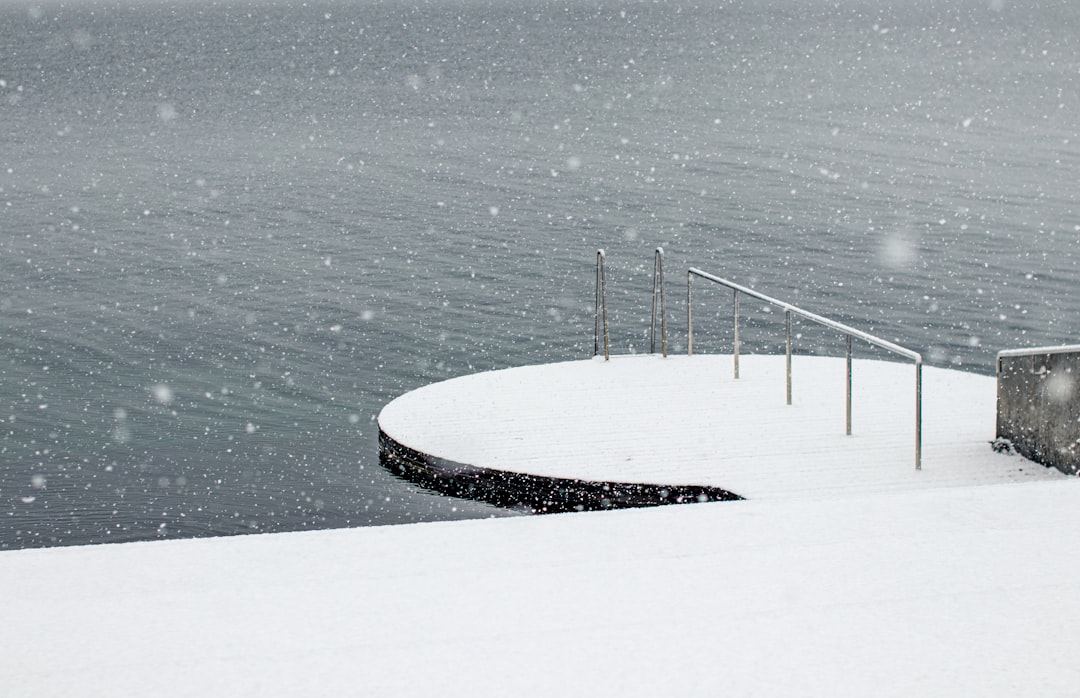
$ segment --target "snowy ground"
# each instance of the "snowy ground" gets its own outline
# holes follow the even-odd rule
[[[378,417],[381,430],[402,445],[445,460],[498,470],[598,481],[717,486],[750,499],[833,496],[932,487],[1062,478],[1062,474],[1017,457],[995,453],[990,447],[995,425],[995,378],[956,371],[925,367],[923,381],[923,471],[915,471],[915,370],[913,364],[856,360],[853,371],[853,436],[845,436],[845,379],[843,358],[793,356],[793,405],[786,405],[784,356],[742,356],[739,380],[733,379],[732,357],[713,355],[659,357],[639,355],[531,366],[470,375],[426,386],[390,402]]]
[[[850,695],[855,696],[1076,695],[1080,674],[1075,658],[1080,631],[1080,479],[950,488],[809,500],[755,500],[632,510],[273,535],[17,551],[0,554],[0,653],[4,696],[40,696],[553,695]]]
[[[746,358],[740,384],[724,379],[729,362],[646,358],[562,364],[581,373],[565,385],[587,385],[586,374],[624,386],[624,371],[646,366],[662,392],[674,375],[693,367],[697,385],[670,402],[624,406],[621,398],[596,405],[581,439],[607,427],[612,414],[639,415],[642,429],[672,404],[686,406],[673,423],[695,422],[701,393],[723,412],[715,441],[697,441],[698,454],[729,453],[742,427],[758,442],[754,458],[707,462],[749,500],[657,508],[257,536],[15,551],[0,554],[0,661],[4,696],[248,696],[345,695],[384,696],[620,695],[1073,696],[1080,684],[1075,654],[1080,638],[1080,481],[991,451],[993,380],[928,369],[926,470],[914,473],[911,448],[912,379],[893,387],[898,406],[875,417],[864,391],[914,371],[906,366],[859,364],[856,382],[856,437],[843,437],[843,410],[824,389],[811,390],[815,373],[834,383],[837,361],[798,359],[795,406],[783,406],[783,381],[761,380],[771,366]],[[540,381],[524,400],[562,409],[556,383]],[[475,421],[498,406],[446,410]],[[654,445],[672,451],[690,448],[672,438]],[[759,382],[777,408],[760,409]],[[702,381],[700,369],[715,370],[715,381]],[[618,473],[643,472],[621,462]],[[502,371],[501,380],[529,375]]]

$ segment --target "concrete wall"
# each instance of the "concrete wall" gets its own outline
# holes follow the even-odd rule
[[[997,437],[1010,440],[1019,453],[1035,461],[1070,474],[1080,473],[1080,346],[1001,352],[998,356],[997,381]]]

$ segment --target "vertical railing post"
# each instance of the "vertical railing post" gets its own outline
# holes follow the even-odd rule
[[[650,353],[655,353],[657,299],[658,293],[661,318],[661,333],[662,355],[667,358],[666,304],[664,292],[663,247],[658,247],[655,252],[654,259],[652,310],[650,333]]]
[[[687,356],[693,355],[693,318],[692,314],[693,302],[692,284],[693,274],[690,270],[687,274],[687,321],[688,327]]]
[[[846,432],[849,437],[852,433],[852,336],[846,333]]]
[[[594,297],[595,301],[594,310],[594,352],[593,356],[597,356],[599,352],[600,324],[600,317],[601,295],[600,291],[602,262],[604,254],[603,250],[598,250],[597,254],[595,274],[595,288]]]
[[[733,290],[734,298],[733,302],[734,326],[733,354],[734,366],[734,378],[739,379],[739,361],[740,349],[739,326],[739,294],[738,290]]]
[[[916,360],[916,414],[915,419],[916,439],[915,450],[916,470],[921,470],[922,430],[922,362],[921,357]]]
[[[668,343],[666,317],[666,300],[664,288],[663,257],[663,250],[661,246],[657,251],[660,264],[660,290],[661,312],[662,355],[665,359],[668,354]]]
[[[604,354],[605,360],[609,360],[609,336],[606,303],[606,283],[604,263],[606,254],[601,248],[597,253],[596,280],[596,301],[594,321],[594,356],[599,355],[599,338],[602,319]]]
[[[792,403],[792,312],[788,309],[785,313],[786,345],[786,404],[790,406]]]

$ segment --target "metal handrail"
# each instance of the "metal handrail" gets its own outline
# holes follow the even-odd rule
[[[793,314],[844,334],[846,339],[846,435],[852,435],[852,364],[851,341],[853,337],[900,355],[914,361],[916,370],[915,459],[916,470],[921,470],[922,431],[922,358],[919,353],[844,324],[816,314],[695,268],[689,268],[687,278],[688,356],[693,354],[693,321],[692,308],[693,302],[692,279],[697,276],[732,289],[734,301],[734,378],[739,379],[739,296],[744,294],[783,309],[785,313],[786,351],[786,380],[787,404],[791,405],[791,385],[792,381],[791,360],[792,351],[791,322]]]
[[[599,249],[597,253],[596,272],[596,301],[594,321],[594,356],[599,355],[599,342],[601,322],[602,317],[604,360],[610,359],[608,322],[606,300],[606,285],[604,264],[606,256],[603,249]]]
[[[659,296],[661,318],[662,354],[666,358],[668,353],[666,314],[666,305],[664,291],[664,284],[663,261],[664,252],[662,247],[656,247],[654,258],[652,309],[650,335],[650,353],[656,353],[656,328],[657,296]]]

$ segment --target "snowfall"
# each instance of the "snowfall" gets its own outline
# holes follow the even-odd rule
[[[762,495],[738,501],[627,510],[237,537],[14,551],[0,554],[0,662],[5,670],[1,694],[15,696],[551,695],[854,695],[899,696],[1077,695],[1080,690],[1080,554],[1080,480],[989,449],[994,422],[982,423],[978,456],[1010,475],[997,479],[932,476],[960,451],[945,452],[932,426],[943,418],[986,413],[980,406],[950,416],[937,402],[961,389],[928,375],[925,400],[929,420],[923,472],[913,469],[910,424],[901,423],[905,479],[852,476],[866,486],[776,489],[774,476],[751,481],[744,466],[731,471]],[[849,456],[797,442],[800,483],[865,456],[861,445]],[[855,405],[854,437],[837,437],[874,442],[877,428],[866,401]],[[784,405],[782,381],[778,409],[817,414],[819,408]],[[775,464],[777,436],[770,429],[765,458]],[[961,428],[958,439],[975,455],[975,445]]]

